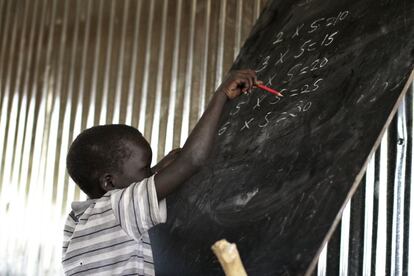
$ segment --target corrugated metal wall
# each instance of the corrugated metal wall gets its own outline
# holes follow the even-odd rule
[[[383,137],[380,147],[375,153],[368,165],[366,173],[351,201],[344,210],[341,223],[321,255],[318,264],[317,275],[414,275],[414,214],[413,210],[414,194],[411,189],[411,184],[414,180],[413,147],[413,112],[414,108],[413,99],[414,88],[411,86],[396,115]]]
[[[73,200],[86,198],[68,178],[65,171],[65,157],[69,144],[81,130],[96,124],[113,123],[126,123],[137,127],[151,143],[155,155],[158,159],[173,148],[181,145],[201,114],[207,101],[234,59],[266,1],[262,0],[159,0],[155,1],[133,0],[0,0],[0,259],[0,275],[56,275],[61,273],[60,266],[61,239],[63,220]],[[365,179],[344,215],[343,222],[322,256],[316,273],[323,275],[384,275],[395,271],[397,275],[407,274],[408,268],[413,273],[412,249],[414,244],[409,238],[414,215],[409,212],[411,201],[410,184],[412,180],[412,134],[413,103],[411,95],[405,102],[369,167]]]

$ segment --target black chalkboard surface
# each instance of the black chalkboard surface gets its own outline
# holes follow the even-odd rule
[[[344,205],[355,190],[364,172],[367,160],[378,144],[381,136],[412,78],[414,55],[414,0],[363,0],[273,0],[264,10],[232,68],[254,68],[266,85],[283,92],[283,99],[257,89],[250,95],[244,95],[226,105],[217,137],[217,145],[207,166],[174,195],[168,199],[168,223],[157,227],[151,233],[157,275],[223,275],[222,269],[209,247],[221,237],[237,244],[241,257],[249,275],[303,275],[311,272],[319,251],[334,229]]]

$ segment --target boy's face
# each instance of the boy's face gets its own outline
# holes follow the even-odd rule
[[[118,172],[115,176],[116,180],[114,184],[115,188],[119,189],[127,187],[134,182],[138,182],[145,178],[151,177],[151,166],[152,152],[150,146],[146,140],[142,137],[136,142],[130,142],[132,141],[125,142],[127,147],[131,153],[131,156],[120,165],[122,172]]]

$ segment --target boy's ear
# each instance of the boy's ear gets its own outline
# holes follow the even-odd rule
[[[114,180],[114,179],[113,175],[106,173],[100,178],[100,184],[101,188],[107,192],[112,190],[115,189]]]

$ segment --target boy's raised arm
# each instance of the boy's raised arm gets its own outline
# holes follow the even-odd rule
[[[219,121],[225,102],[238,96],[242,93],[252,89],[253,85],[257,84],[256,73],[252,70],[240,70],[229,72],[220,86],[214,94],[204,113],[187,139],[181,151],[178,155],[176,159],[167,166],[159,171],[155,176],[155,184],[157,195],[159,200],[163,199],[183,183],[191,176],[199,170],[206,161],[212,149],[216,135]]]

